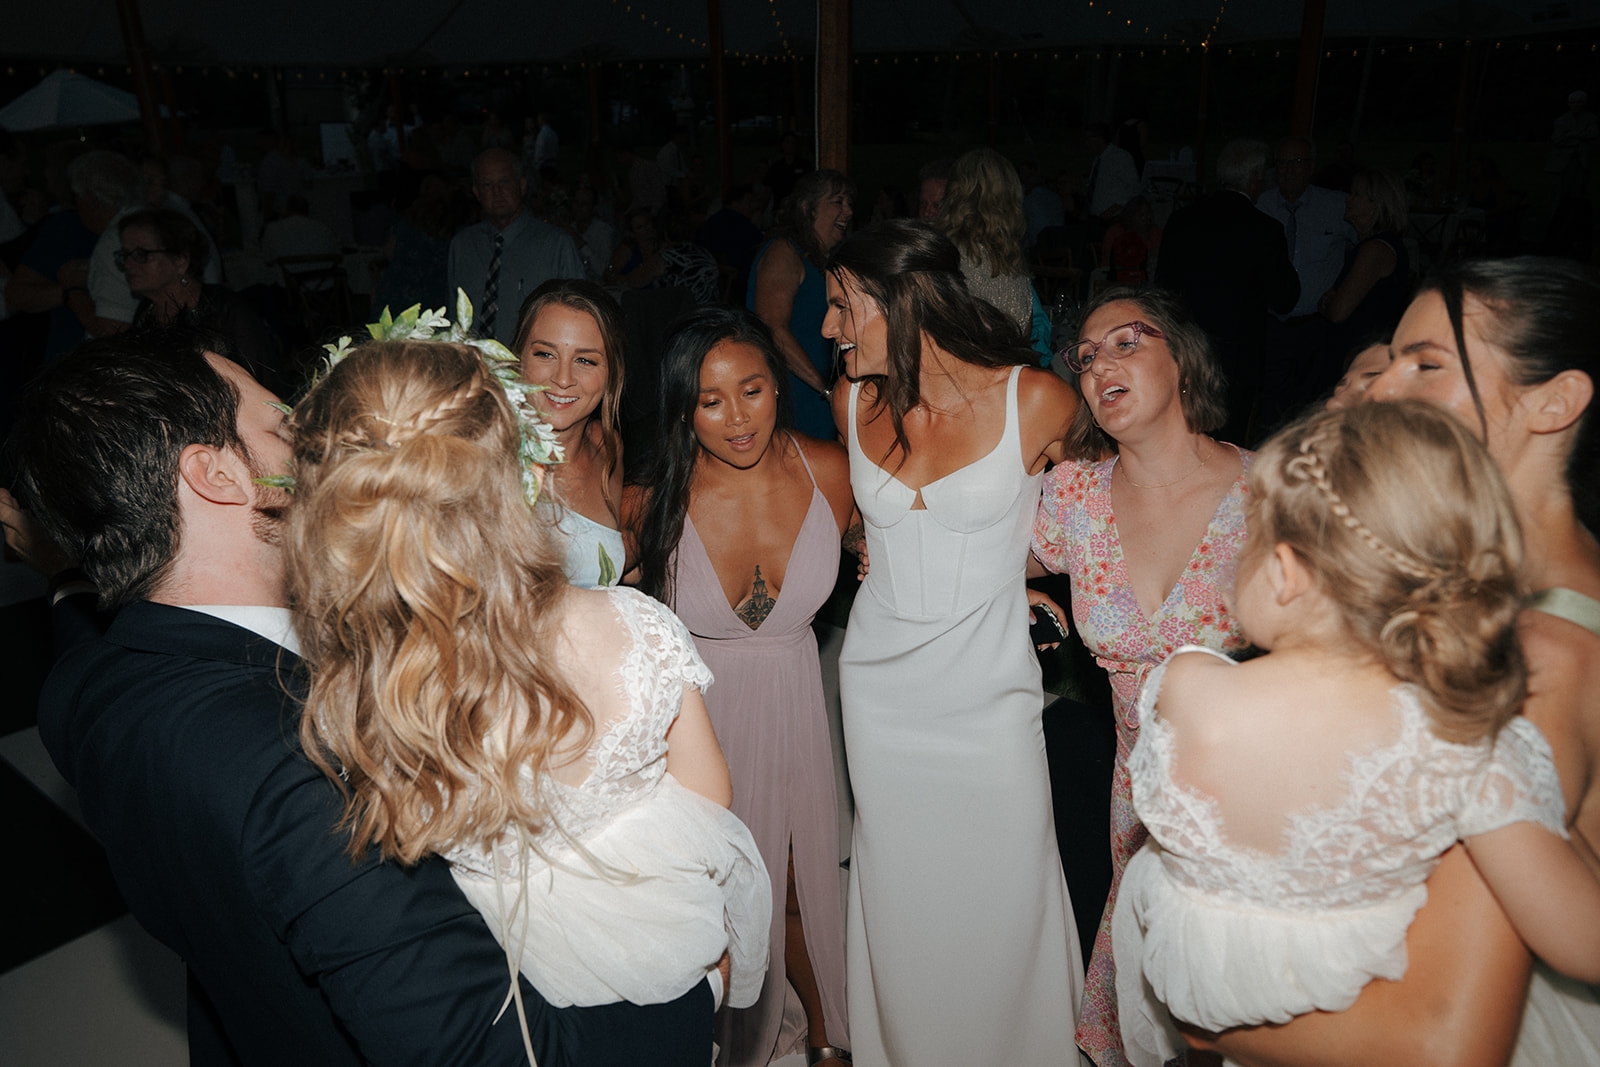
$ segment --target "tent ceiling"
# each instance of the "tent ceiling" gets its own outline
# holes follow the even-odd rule
[[[172,63],[199,65],[354,66],[391,62],[475,65],[600,58],[700,58],[707,54],[706,0],[274,0],[264,3],[220,4],[210,0],[137,0],[151,55]],[[1097,43],[1192,45],[1213,26],[1219,41],[1293,38],[1299,35],[1301,6],[1289,0],[881,0],[854,0],[854,39],[857,52],[934,52],[1071,47]],[[1327,0],[1326,34],[1330,37],[1494,37],[1600,28],[1600,0]],[[0,56],[15,60],[123,62],[125,55],[114,0],[54,0],[13,6]],[[815,0],[722,0],[727,49],[735,54],[810,54],[815,33]]]

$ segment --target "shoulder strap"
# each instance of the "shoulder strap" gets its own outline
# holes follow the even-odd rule
[[[1534,593],[1525,602],[1525,607],[1543,612],[1576,624],[1600,637],[1600,601],[1574,590],[1563,587],[1553,587]]]
[[[800,444],[798,440],[793,433],[789,433],[790,439],[795,445],[796,449],[809,476],[814,489],[818,488],[814,473],[806,457],[804,449]]]

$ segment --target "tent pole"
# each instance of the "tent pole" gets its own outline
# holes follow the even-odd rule
[[[816,123],[818,147],[818,166],[848,173],[850,141],[851,17],[851,0],[819,0],[819,25],[817,59]]]
[[[719,192],[725,192],[733,184],[733,173],[731,139],[731,119],[729,113],[726,81],[724,32],[720,0],[707,0],[710,59],[712,78],[716,143],[719,157]]]
[[[117,0],[117,8],[129,64],[132,69],[136,94],[139,104],[143,131],[147,146],[153,151],[164,152],[164,143],[159,121],[159,110],[146,56],[146,49],[137,0]]]
[[[1317,87],[1322,48],[1326,0],[1304,0],[1302,26],[1293,110],[1290,131],[1294,136],[1311,137],[1314,125]]]

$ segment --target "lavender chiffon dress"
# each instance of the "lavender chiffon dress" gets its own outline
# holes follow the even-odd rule
[[[833,513],[813,477],[813,496],[788,562],[777,602],[760,627],[752,631],[730,606],[700,536],[687,515],[675,562],[675,611],[690,630],[698,650],[716,679],[704,697],[732,776],[732,810],[750,830],[772,875],[773,901],[769,971],[760,999],[750,1008],[722,1011],[718,1020],[719,1065],[765,1065],[775,1052],[786,996],[785,956],[786,870],[791,846],[807,951],[819,986],[831,1044],[849,1047],[845,999],[845,967],[834,768],[813,617],[830,594],[837,576],[840,536]],[[822,1035],[809,1035],[809,1044],[824,1044]]]

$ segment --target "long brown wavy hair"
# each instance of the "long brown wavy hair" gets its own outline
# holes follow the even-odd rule
[[[372,342],[358,347],[312,389],[291,418],[297,491],[288,522],[289,591],[311,684],[300,731],[305,751],[346,793],[352,854],[376,843],[383,856],[409,864],[458,844],[487,846],[510,825],[539,826],[544,813],[521,773],[541,774],[563,740],[587,741],[594,728],[588,711],[555,666],[558,608],[567,589],[557,548],[525,503],[517,456],[518,426],[504,391],[472,348],[440,342]]]

